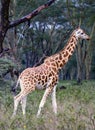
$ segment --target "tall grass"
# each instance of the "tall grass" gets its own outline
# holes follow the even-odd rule
[[[57,92],[57,96],[58,112],[57,116],[55,116],[52,110],[51,99],[51,97],[48,98],[46,103],[42,111],[40,118],[36,118],[36,115],[40,101],[43,95],[44,91],[36,91],[30,94],[28,97],[26,112],[26,118],[23,118],[20,104],[19,106],[16,117],[13,119],[11,119],[11,117],[13,110],[13,97],[10,91],[10,86],[9,88],[10,83],[6,83],[4,87],[4,83],[0,84],[0,130],[95,130],[95,81],[84,81],[82,85],[76,85],[75,81],[61,81],[58,86],[61,86],[62,85],[66,86],[66,89],[60,90],[59,87],[58,87]]]

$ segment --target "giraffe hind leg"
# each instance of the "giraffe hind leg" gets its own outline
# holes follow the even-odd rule
[[[22,91],[20,93],[14,97],[14,109],[12,117],[14,117],[16,114],[18,106],[20,101],[22,101],[22,100],[25,96]]]
[[[21,100],[22,111],[24,116],[25,116],[26,110],[26,106],[27,96],[24,96]]]
[[[14,117],[16,114],[18,106],[20,101],[21,93],[18,94],[18,95],[14,97],[14,109],[12,117]]]
[[[22,109],[23,115],[25,115],[25,111],[26,105],[27,96],[31,91],[35,90],[35,88],[34,86],[32,90],[28,89],[27,90],[25,89],[21,91],[18,95],[14,97],[14,111],[12,116],[13,118],[16,114],[19,103],[21,100]]]

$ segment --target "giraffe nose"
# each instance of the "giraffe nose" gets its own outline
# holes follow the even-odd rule
[[[88,35],[87,40],[90,40],[90,37]]]
[[[86,36],[85,38],[86,40],[90,40],[90,38],[86,33],[85,37]]]

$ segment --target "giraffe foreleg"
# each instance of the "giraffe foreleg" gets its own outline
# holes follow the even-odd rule
[[[52,90],[49,86],[45,91],[45,92],[40,103],[39,108],[37,113],[37,117],[39,117],[40,114],[42,109],[43,108],[47,98],[50,93],[51,93]]]
[[[53,91],[51,96],[52,98],[52,104],[54,113],[57,114],[57,108],[56,95],[56,86],[54,86]]]

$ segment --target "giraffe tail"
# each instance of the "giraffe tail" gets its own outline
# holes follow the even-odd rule
[[[12,86],[11,91],[15,97],[16,93],[16,90],[19,85],[20,81],[19,77],[17,81],[17,82],[14,88],[14,85]]]

